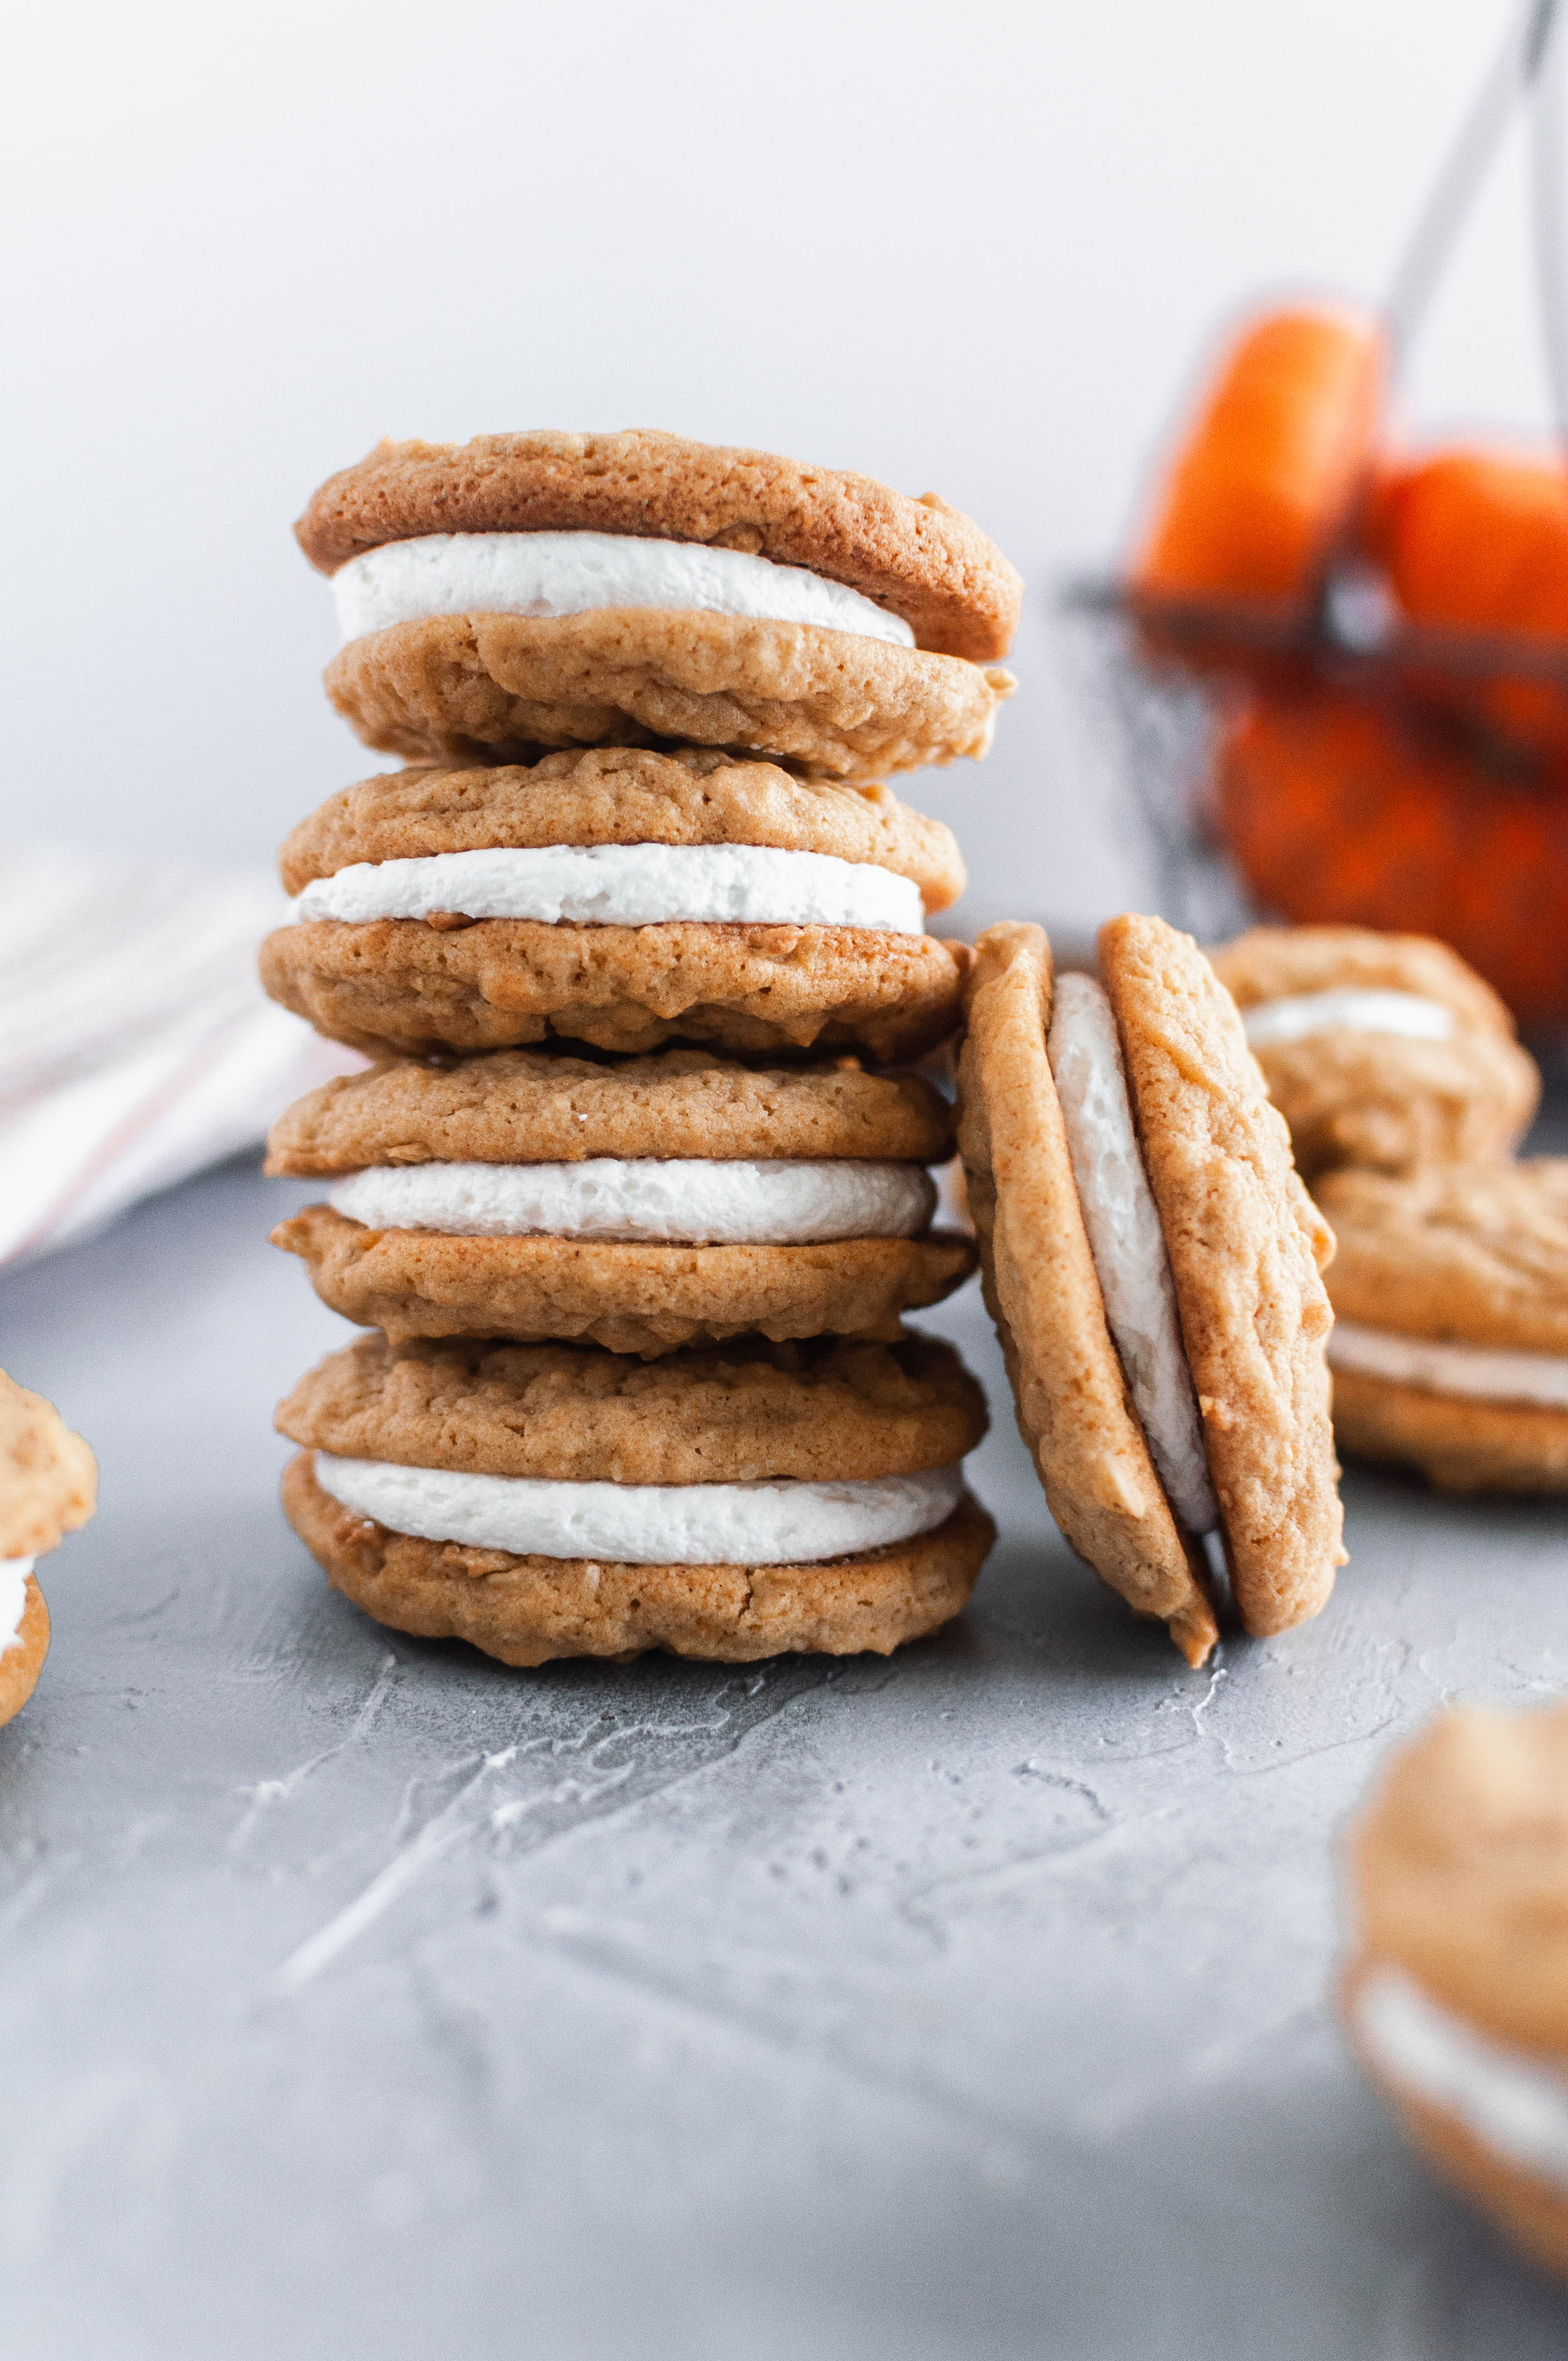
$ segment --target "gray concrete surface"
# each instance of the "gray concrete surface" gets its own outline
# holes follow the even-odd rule
[[[1344,2057],[1326,2005],[1337,1949],[1334,1835],[1383,1752],[1454,1694],[1535,1699],[1568,1683],[1568,1506],[1459,1507],[1365,1475],[1347,1486],[1352,1562],[1330,1613],[1285,1641],[1232,1644],[1199,1676],[1100,1590],[1056,1540],[1015,1434],[978,1297],[928,1318],[963,1343],[998,1410],[974,1475],[1005,1536],[964,1620],[893,1661],[784,1662],[738,1673],[665,1661],[512,1675],[466,1651],[388,1635],[332,1595],[278,1515],[271,1401],[342,1331],[264,1234],[304,1193],[234,1166],[145,1208],[104,1240],[0,1282],[0,1361],[57,1399],[102,1455],[103,1513],[45,1569],[56,1642],[35,1701],[0,1737],[0,2344],[9,2361],[499,2356],[1110,2361],[1547,2356],[1568,2347],[1568,2306],[1423,2176]]]

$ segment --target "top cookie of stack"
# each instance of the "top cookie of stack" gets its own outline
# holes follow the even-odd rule
[[[546,747],[670,742],[765,753],[817,775],[859,779],[987,751],[997,698],[1012,692],[1010,676],[979,669],[1009,651],[1023,588],[1015,571],[971,522],[931,495],[911,500],[871,479],[643,430],[601,436],[544,433],[482,437],[464,445],[389,442],[318,489],[296,530],[308,558],[334,579],[345,646],[326,674],[330,697],[367,743],[416,762],[509,761]]]
[[[896,1644],[958,1611],[986,1550],[990,1523],[962,1492],[957,1462],[984,1426],[979,1395],[947,1347],[905,1334],[902,1312],[948,1293],[974,1264],[970,1243],[927,1234],[934,1193],[919,1168],[951,1152],[950,1117],[927,1083],[859,1070],[918,1058],[958,1028],[969,951],[923,932],[965,882],[950,831],[903,806],[876,774],[987,751],[1022,588],[974,524],[939,501],[757,453],[636,433],[491,436],[466,445],[386,445],[317,492],[297,531],[308,556],[334,577],[345,644],[326,673],[329,696],[364,741],[414,765],[345,789],[290,836],[281,862],[297,915],[262,950],[268,990],[328,1033],[394,1063],[302,1103],[274,1133],[272,1170],[321,1175],[332,1197],[278,1231],[330,1304],[387,1335],[295,1391],[280,1421],[317,1458],[295,1463],[289,1512],[339,1587],[403,1630],[466,1633],[511,1662],[657,1645],[729,1656]],[[619,1399],[616,1355],[660,1360],[666,1375],[627,1421],[658,1474],[639,1488],[622,1448],[536,1428],[537,1400]],[[434,1427],[394,1413],[423,1369],[463,1407]],[[367,1403],[346,1455],[321,1405],[345,1389]],[[713,1433],[683,1457],[663,1444],[712,1403]],[[746,1564],[711,1564],[718,1534],[746,1544]],[[536,1436],[523,1465],[503,1436]]]

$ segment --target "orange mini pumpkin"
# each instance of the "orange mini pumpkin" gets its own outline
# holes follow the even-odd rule
[[[1332,689],[1257,697],[1223,741],[1216,773],[1218,815],[1223,832],[1252,891],[1265,906],[1296,924],[1338,923],[1429,934],[1448,942],[1480,972],[1524,1022],[1568,1023],[1568,774],[1528,783],[1484,769],[1443,726]]]
[[[1151,522],[1130,573],[1134,590],[1182,599],[1242,598],[1273,609],[1283,623],[1305,622],[1324,556],[1354,507],[1368,464],[1383,390],[1387,344],[1377,324],[1346,311],[1306,308],[1270,313],[1254,322],[1226,353],[1161,488]]]
[[[1559,645],[1568,666],[1568,473],[1560,462],[1483,451],[1453,450],[1387,471],[1371,511],[1368,537],[1407,615],[1414,621],[1477,631],[1517,632]],[[1568,686],[1517,675],[1481,682],[1455,672],[1435,679],[1423,672],[1418,686],[1447,707],[1476,714],[1501,736],[1542,753],[1568,752]]]

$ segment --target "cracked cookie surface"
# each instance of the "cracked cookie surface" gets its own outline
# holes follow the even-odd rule
[[[278,928],[261,945],[260,971],[266,991],[329,1037],[378,1056],[527,1047],[555,1038],[635,1055],[683,1039],[749,1056],[862,1049],[877,1064],[911,1061],[950,1036],[960,1017],[962,983],[970,955],[964,944],[865,928],[677,922],[637,928],[483,919],[450,931],[419,920],[382,919],[358,923],[323,919]]]
[[[636,608],[596,609],[554,619],[484,612],[400,622],[348,642],[323,675],[329,699],[366,745],[415,763],[526,762],[546,748],[682,744],[777,758],[828,780],[877,781],[883,774],[983,757],[991,746],[996,708],[1016,687],[1009,673],[819,626],[729,617],[702,611]]]
[[[632,747],[598,747],[547,754],[532,763],[446,769],[419,766],[359,781],[333,796],[293,829],[280,851],[280,879],[290,895],[348,865],[488,849],[652,843],[676,845],[742,844],[806,851],[885,868],[917,884],[928,915],[947,907],[962,894],[966,874],[955,840],[947,826],[916,812],[877,782],[856,786],[799,778],[773,764],[693,748],[665,752]]]
[[[616,1062],[597,1062],[558,1051],[516,1049],[438,1066],[405,1061],[333,1080],[295,1103],[271,1127],[267,1169],[272,1174],[334,1176],[380,1164],[410,1165],[433,1161],[561,1162],[599,1158],[884,1159],[941,1163],[953,1153],[952,1115],[938,1093],[919,1075],[868,1073],[852,1060],[797,1068],[759,1069],[698,1050],[675,1049]]]
[[[624,1661],[652,1648],[711,1662],[751,1662],[786,1653],[883,1653],[938,1630],[963,1609],[995,1535],[992,1521],[966,1492],[954,1512],[932,1532],[872,1552],[825,1562],[772,1566],[623,1565],[516,1555],[399,1535],[343,1508],[320,1487],[308,1451],[291,1463],[282,1482],[285,1513],[336,1588],[380,1623],[423,1638],[461,1638],[508,1664],[529,1668],[563,1656],[595,1656]]]
[[[469,1473],[630,1484],[741,1483],[790,1477],[816,1481],[867,1480],[923,1472],[960,1460],[986,1433],[984,1394],[948,1344],[909,1333],[892,1345],[826,1339],[775,1345],[754,1337],[647,1362],[575,1344],[414,1343],[395,1351],[380,1334],[367,1335],[309,1371],[278,1409],[276,1425],[296,1444],[336,1455]]]

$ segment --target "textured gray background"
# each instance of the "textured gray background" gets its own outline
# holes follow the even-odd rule
[[[1537,1698],[1568,1679],[1568,1509],[1445,1506],[1404,1484],[1356,1476],[1347,1487],[1353,1561],[1329,1614],[1285,1641],[1235,1644],[1197,1676],[1076,1567],[1054,1536],[1007,1414],[975,1465],[1005,1536],[960,1624],[892,1661],[787,1662],[736,1672],[666,1662],[511,1674],[468,1652],[385,1634],[330,1593],[277,1511],[273,1399],[344,1330],[264,1240],[269,1222],[306,1193],[234,1166],[142,1210],[104,1240],[0,1283],[0,1358],[57,1399],[102,1455],[103,1511],[45,1570],[57,1636],[38,1695],[0,1740],[0,2343],[17,2361],[329,2356],[1546,2356],[1568,2345],[1568,2307],[1427,2180],[1345,2059],[1325,2004],[1337,1951],[1333,1837],[1383,1752],[1454,1692]],[[996,1354],[972,1290],[939,1316],[1004,1403]]]

